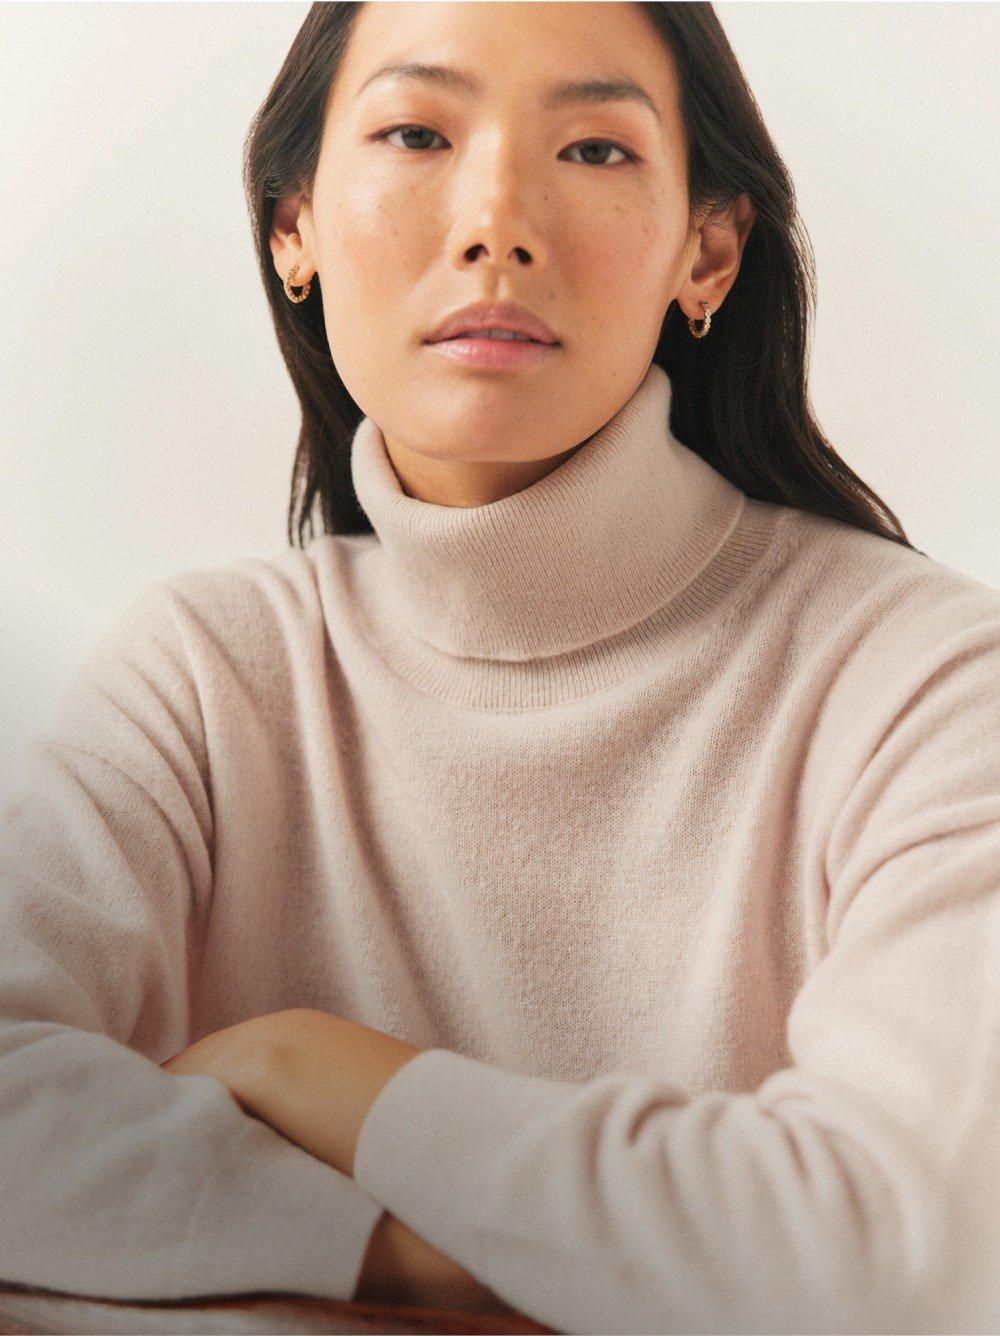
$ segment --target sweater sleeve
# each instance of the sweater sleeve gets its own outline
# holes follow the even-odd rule
[[[149,585],[94,647],[61,699],[54,723],[29,750],[27,770],[0,818],[0,1270],[2,1280],[96,1297],[173,1300],[198,1295],[280,1290],[331,1298],[350,1298],[381,1206],[346,1177],[245,1113],[223,1083],[207,1075],[168,1073],[157,1064],[189,1044],[189,1005],[199,928],[210,902],[213,822],[204,727],[168,585]]]
[[[576,1084],[508,1071],[445,1049],[427,1049],[395,1073],[369,1109],[357,1146],[354,1176],[393,1213],[517,1309],[564,1332],[760,1332],[997,1330],[1000,1297],[1000,620],[943,643],[905,695],[890,681],[833,813],[819,855],[826,887],[827,949],[795,997],[786,1022],[791,1065],[770,1075],[754,1092],[687,1094],[662,1075],[615,1073]]]

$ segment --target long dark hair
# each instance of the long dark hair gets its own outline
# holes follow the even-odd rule
[[[669,427],[675,436],[750,497],[810,511],[848,523],[912,548],[897,517],[836,453],[813,418],[807,390],[808,334],[816,303],[814,260],[808,235],[798,215],[793,185],[712,5],[691,0],[642,4],[672,54],[679,82],[681,112],[686,131],[690,214],[729,209],[745,191],[757,215],[745,243],[738,274],[706,338],[694,340],[676,300],[667,309],[653,359],[669,374],[672,390]],[[302,547],[315,535],[314,512],[318,508],[322,533],[371,533],[373,527],[355,497],[350,466],[350,443],[362,415],[335,369],[325,331],[321,290],[315,276],[308,300],[291,304],[276,273],[268,242],[276,200],[301,190],[309,200],[317,165],[326,103],[361,3],[321,2],[312,4],[265,99],[251,123],[244,146],[243,176],[260,270],[280,348],[303,411],[286,524],[290,544]]]

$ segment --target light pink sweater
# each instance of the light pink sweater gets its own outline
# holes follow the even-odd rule
[[[361,422],[351,453],[356,492],[377,534],[320,537],[307,548],[176,575],[147,587],[91,651],[0,824],[0,1277],[53,1289],[124,1298],[167,1298],[266,1290],[349,1298],[383,1206],[525,1313],[566,1332],[997,1330],[1000,1206],[1000,591],[858,528],[747,497],[668,432],[670,380],[658,366],[607,425],[545,479],[490,506],[450,509],[404,495],[373,421]],[[157,1064],[208,1031],[298,1005],[351,1017],[427,1049],[389,1080],[364,1122],[352,1181],[244,1113],[217,1079],[166,1073]]]

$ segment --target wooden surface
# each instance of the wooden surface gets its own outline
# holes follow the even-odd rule
[[[185,1333],[189,1336],[210,1336],[215,1333],[394,1333],[404,1334],[463,1333],[549,1333],[553,1330],[521,1314],[470,1312],[353,1301],[322,1300],[296,1295],[272,1294],[244,1295],[219,1299],[202,1298],[171,1302],[106,1300],[0,1283],[0,1336],[38,1336],[50,1333],[92,1333],[96,1336],[134,1336],[138,1333]]]

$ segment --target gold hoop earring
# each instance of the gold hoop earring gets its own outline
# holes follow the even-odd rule
[[[700,304],[704,312],[703,322],[703,327],[700,332],[696,328],[697,322],[692,318],[688,317],[687,322],[692,335],[696,338],[702,338],[709,332],[711,321],[711,312],[707,302],[703,301]]]
[[[311,280],[307,280],[301,288],[299,295],[296,295],[291,288],[290,281],[298,271],[299,266],[295,265],[288,273],[284,279],[283,284],[285,293],[290,300],[295,303],[299,303],[303,301],[308,297],[311,287]]]

